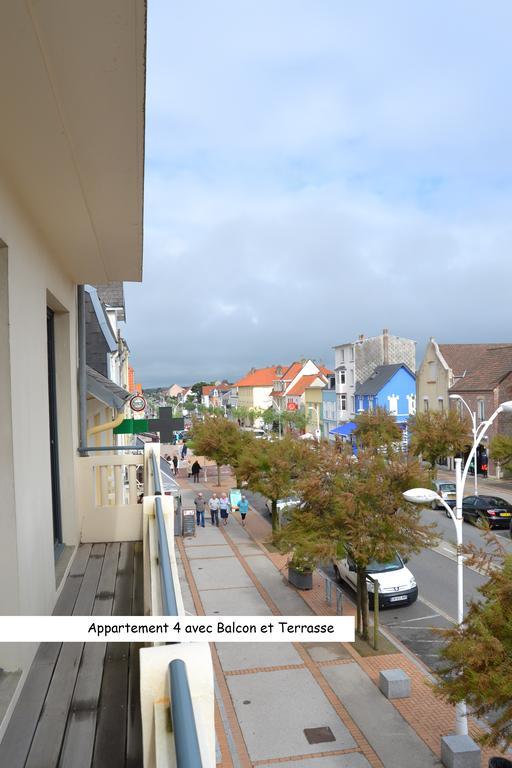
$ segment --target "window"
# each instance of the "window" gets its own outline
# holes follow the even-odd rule
[[[339,352],[340,357],[340,361],[343,362],[344,360],[344,349],[340,349]]]
[[[444,400],[442,397],[438,397],[438,409],[442,414],[444,411]]]
[[[415,395],[407,395],[408,407],[408,414],[413,416],[416,412],[416,399]]]
[[[338,375],[339,379],[339,386],[341,386],[345,384],[346,380],[346,376],[345,372],[341,372],[341,370]]]
[[[390,395],[389,397],[388,395],[389,409],[389,413],[393,415],[397,415],[398,413],[398,406],[399,396],[394,395]]]
[[[340,407],[341,411],[346,411],[347,407],[347,398],[346,394],[341,394],[340,399]]]
[[[354,369],[351,369],[350,372],[350,383],[353,387],[354,383]]]
[[[481,421],[485,420],[485,402],[482,398],[477,401],[477,411],[478,417]]]
[[[368,400],[368,410],[371,412],[373,412],[374,408],[374,399],[371,397],[369,397]]]
[[[355,411],[355,397],[353,396],[351,396],[351,410],[353,414]]]
[[[423,401],[423,409],[424,413],[428,413],[429,409],[429,402],[428,397],[425,397]]]
[[[354,362],[354,348],[352,345],[350,348],[350,361]]]

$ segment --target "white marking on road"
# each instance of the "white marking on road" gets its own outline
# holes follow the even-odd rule
[[[444,611],[428,600],[422,596],[417,599],[427,606],[432,610],[437,612],[441,616],[451,623],[456,624],[456,620]]]
[[[428,615],[410,619],[404,620],[403,624],[414,622],[421,621],[426,619],[435,618],[439,615],[438,613],[434,613],[429,615]],[[396,625],[389,624],[386,626],[400,626],[400,624],[394,624]]]

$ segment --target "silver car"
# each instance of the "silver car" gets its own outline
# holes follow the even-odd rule
[[[433,483],[435,489],[440,497],[453,509],[456,505],[456,486],[453,482],[438,480]],[[433,500],[431,505],[433,510],[442,508],[448,517],[449,515],[445,508],[437,500]]]

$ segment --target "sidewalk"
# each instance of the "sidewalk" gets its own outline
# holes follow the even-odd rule
[[[495,494],[500,496],[512,502],[512,480],[508,479],[498,479],[494,477],[483,478],[480,474],[477,480],[479,493],[484,494]],[[438,479],[446,481],[455,482],[455,475],[454,471],[450,471],[438,469]],[[474,491],[474,474],[468,474],[465,486],[465,495],[471,495]]]
[[[454,731],[454,709],[432,695],[427,671],[412,656],[397,649],[380,655],[361,656],[352,644],[316,643],[226,643],[212,646],[216,683],[217,768],[267,768],[280,764],[293,768],[423,768],[440,765],[440,738]],[[334,615],[336,609],[325,602],[323,579],[315,573],[314,589],[303,593],[291,587],[281,572],[287,558],[266,548],[271,533],[270,524],[253,510],[248,516],[245,530],[234,513],[226,527],[213,528],[208,520],[193,539],[177,539],[180,556],[180,572],[187,611],[198,614],[241,615]],[[400,667],[412,680],[412,695],[406,699],[388,701],[377,688],[380,670]],[[198,490],[206,494],[220,490],[217,485],[193,484],[180,477],[186,506]],[[232,477],[223,473],[221,488],[227,490],[232,484]],[[480,765],[485,768],[493,752],[484,751]],[[345,615],[354,609],[345,601]],[[471,728],[473,736],[478,732],[474,723]]]

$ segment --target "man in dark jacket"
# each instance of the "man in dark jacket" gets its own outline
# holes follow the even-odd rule
[[[200,464],[199,463],[196,459],[191,468],[191,472],[194,484],[195,483],[199,483],[199,475],[201,468]]]

